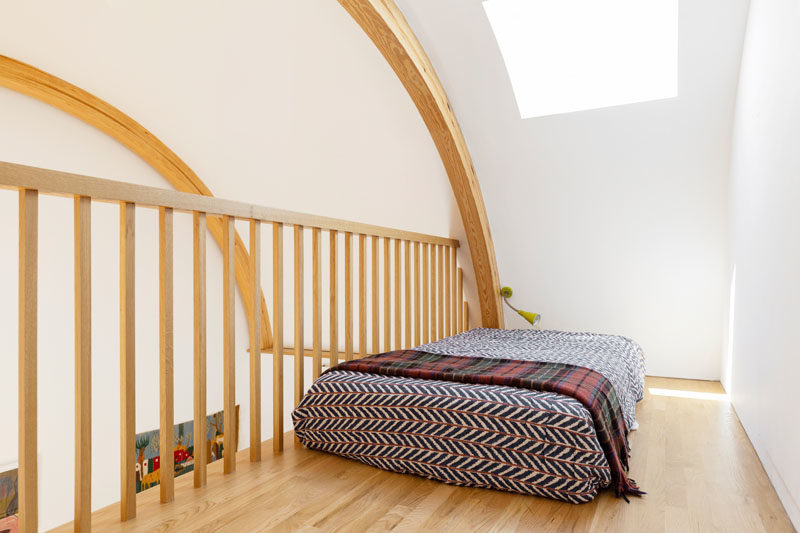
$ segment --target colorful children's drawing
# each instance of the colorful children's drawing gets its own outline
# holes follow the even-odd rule
[[[18,470],[15,468],[0,472],[0,533],[17,533],[18,529],[18,517],[16,516],[18,511]]]
[[[159,429],[136,434],[136,493],[160,484],[160,456]],[[174,425],[174,461],[175,477],[191,472],[194,466],[194,447],[193,420]],[[207,417],[205,440],[207,444],[207,463],[213,462],[223,457],[224,453],[223,446],[224,412],[220,411]],[[235,412],[235,443],[238,443],[239,407],[237,404]]]
[[[18,472],[17,468],[13,468],[0,473],[0,519],[17,513],[18,503]]]
[[[18,516],[12,515],[4,518],[0,518],[0,533],[18,533]]]

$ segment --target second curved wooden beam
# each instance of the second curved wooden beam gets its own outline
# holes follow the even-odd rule
[[[486,327],[503,328],[503,319],[499,280],[494,247],[481,190],[466,143],[442,85],[428,57],[394,0],[338,0],[374,43],[400,79],[416,106],[432,137],[448,175],[461,215],[471,254],[479,299],[482,325]]]
[[[0,54],[0,86],[25,94],[68,113],[109,135],[138,155],[156,170],[179,191],[184,192],[213,196],[210,190],[186,163],[148,130],[120,110],[80,88],[32,66]],[[237,232],[235,242],[235,276],[249,320],[252,320],[253,306],[247,295],[252,285],[252,274],[249,254]],[[263,348],[272,348],[272,332],[262,291],[262,307],[261,336]],[[220,217],[208,217],[207,222],[209,231],[221,247],[223,234],[223,225]]]

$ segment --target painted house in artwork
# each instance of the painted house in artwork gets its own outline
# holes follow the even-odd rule
[[[136,490],[139,492],[160,484],[160,470],[161,460],[159,438],[160,430],[147,431],[136,435]],[[174,444],[174,465],[176,477],[193,471],[194,465],[194,428],[193,421],[186,421],[174,426],[175,435]],[[205,440],[207,444],[207,462],[213,462],[223,457],[224,425],[224,413],[220,411],[207,417]],[[237,422],[234,426],[238,429],[238,405],[236,411]]]

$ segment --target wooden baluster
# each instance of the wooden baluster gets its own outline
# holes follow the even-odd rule
[[[283,366],[283,238],[283,224],[279,222],[273,222],[273,338],[273,449],[274,453],[282,452],[284,447],[283,402],[284,385]]]
[[[338,234],[336,230],[330,230],[330,330],[330,368],[338,364],[338,269],[337,265],[338,245]]]
[[[438,313],[436,293],[437,295],[437,265],[436,267],[437,260],[436,253],[437,245],[431,243],[430,248],[430,339],[432,342],[438,340],[437,331],[437,319]]]
[[[345,346],[345,352],[344,357],[345,361],[350,361],[353,357],[353,285],[352,262],[352,233],[346,231],[345,236],[344,250],[345,256]]]
[[[372,303],[372,352],[376,354],[380,352],[380,320],[379,297],[380,292],[379,269],[379,262],[378,247],[379,237],[372,236],[371,250],[372,256],[372,283],[371,287]]]
[[[193,212],[193,292],[194,334],[194,455],[193,478],[194,486],[198,488],[206,485],[207,477],[207,366],[207,303],[206,292],[207,280],[206,257],[206,245],[207,225],[206,214],[202,212]],[[255,329],[260,332],[260,326]]]
[[[438,332],[438,339],[444,338],[445,334],[444,311],[445,306],[444,293],[444,276],[443,245],[437,245],[437,264],[438,268],[437,283],[437,298],[438,314],[437,318]]]
[[[469,311],[468,302],[464,301],[463,308],[463,327],[465,331],[469,330]]]
[[[458,300],[457,295],[458,290],[457,287],[457,269],[458,271],[457,262],[456,248],[452,246],[449,248],[451,257],[450,262],[450,278],[451,282],[450,285],[452,317],[449,323],[451,326],[451,335],[454,335],[458,333],[458,328],[459,302],[462,300]]]
[[[444,306],[445,310],[444,315],[444,336],[448,337],[452,335],[452,314],[451,291],[451,259],[448,247],[443,246],[444,266],[444,272],[445,276],[444,281]]]
[[[294,405],[298,406],[305,392],[304,383],[304,363],[305,351],[304,328],[304,228],[300,225],[294,225],[294,350],[295,354],[294,361]]]
[[[401,337],[402,333],[401,328],[401,251],[400,240],[396,239],[394,249],[394,349],[398,350],[402,348],[401,343]]]
[[[74,199],[74,266],[75,296],[74,300],[75,342],[75,460],[74,531],[91,531],[91,459],[92,455],[91,406],[91,198],[77,195]]]
[[[430,323],[430,315],[431,303],[429,295],[429,271],[429,247],[428,243],[422,243],[422,324],[422,343],[426,345],[429,341]]]
[[[251,291],[248,296],[252,302],[253,314],[249,324],[250,330],[250,445],[249,457],[251,462],[257,462],[262,460],[261,449],[262,438],[261,429],[261,382],[262,378],[261,363],[261,319],[262,315],[261,300],[261,221],[250,219],[250,264],[252,275]]]
[[[359,233],[359,257],[358,261],[359,275],[359,351],[360,357],[364,357],[367,353],[367,338],[366,281],[367,277],[366,272],[366,235]]]
[[[321,326],[322,318],[321,307],[322,291],[321,268],[321,232],[320,228],[312,228],[312,273],[313,279],[312,283],[313,297],[312,307],[313,345],[313,379],[317,379],[320,376],[322,367],[322,353]]]
[[[404,348],[408,350],[411,346],[411,281],[410,274],[411,270],[410,259],[410,242],[406,240],[404,243],[404,323]]]
[[[19,327],[18,348],[19,352],[18,373],[18,455],[18,492],[19,530],[25,533],[38,531],[38,515],[37,402],[37,350],[38,334],[37,330],[38,286],[38,191],[27,189],[19,190],[19,279],[18,283]]]
[[[391,283],[390,272],[391,268],[390,259],[390,238],[384,238],[384,352],[391,351]]]
[[[224,474],[235,473],[236,467],[235,380],[235,277],[235,238],[234,217],[224,216],[223,221],[223,343],[223,387],[224,433],[223,444]]]
[[[120,445],[120,482],[120,520],[126,521],[136,517],[136,490],[135,467],[136,463],[135,422],[135,204],[124,202],[120,204]]]
[[[160,373],[160,499],[163,504],[174,500],[174,363],[173,352],[174,348],[173,315],[173,209],[162,207],[159,210],[159,285]]]
[[[463,294],[463,270],[460,266],[457,271],[457,303],[455,307],[457,311],[456,324],[457,333],[460,333],[464,331],[463,324],[463,309],[460,303],[464,301]]]
[[[421,260],[420,255],[420,243],[415,241],[414,246],[414,309],[414,346],[419,346],[421,343],[421,308],[421,293],[420,288],[421,284],[420,275]]]

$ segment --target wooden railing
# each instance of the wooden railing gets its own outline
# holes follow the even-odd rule
[[[160,496],[162,503],[174,500],[173,436],[174,384],[173,351],[173,213],[190,213],[193,218],[194,336],[194,435],[206,433],[206,217],[223,217],[223,368],[224,450],[235,450],[235,341],[234,220],[250,221],[250,257],[255,275],[250,292],[243,295],[253,307],[250,323],[250,461],[261,460],[261,312],[261,224],[272,224],[273,296],[272,314],[273,336],[273,441],[276,454],[284,448],[283,355],[294,354],[294,401],[297,405],[305,392],[304,357],[311,356],[314,379],[321,374],[325,357],[330,365],[378,351],[410,347],[449,335],[468,328],[468,308],[463,296],[463,273],[456,263],[457,240],[125,183],[0,162],[0,188],[19,190],[19,507],[21,531],[36,531],[38,511],[37,418],[37,314],[39,194],[73,197],[75,241],[75,530],[90,530],[92,445],[91,440],[91,289],[91,208],[94,201],[120,204],[120,516],[123,521],[136,517],[135,454],[135,219],[137,208],[156,208],[159,212],[159,256]],[[285,225],[293,226],[293,297],[294,347],[284,347],[283,240]],[[304,241],[307,231],[311,233],[312,331],[311,349],[305,349]],[[322,328],[323,269],[322,243],[329,242],[330,349],[323,351]],[[195,438],[194,487],[206,484],[206,442]],[[355,344],[353,258],[356,246],[358,271],[358,340]],[[339,295],[344,294],[344,339],[339,339]],[[340,255],[339,233],[343,233],[344,277],[342,288],[338,279]],[[224,453],[224,473],[236,471],[235,453]],[[380,240],[383,247],[384,269],[381,281],[379,261]],[[383,287],[383,318],[379,306],[381,282]],[[391,246],[395,248],[393,278],[391,266]],[[383,346],[379,345],[383,319]]]

